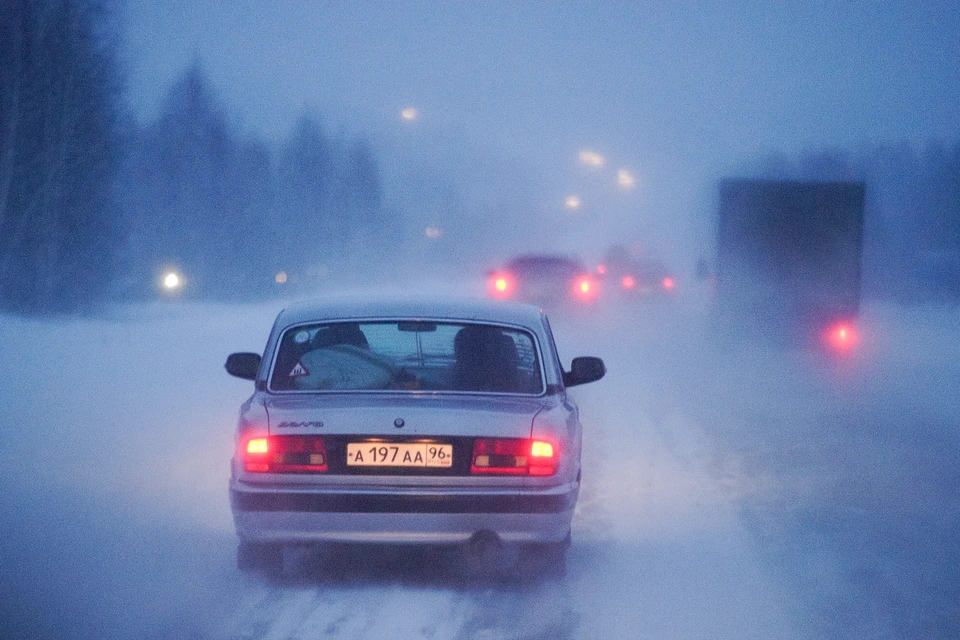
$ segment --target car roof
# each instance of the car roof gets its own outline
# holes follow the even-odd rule
[[[533,329],[542,328],[541,309],[535,305],[509,301],[496,301],[472,297],[347,295],[298,302],[289,305],[279,313],[276,323],[279,328],[306,322],[342,319],[403,318],[423,318],[477,321],[518,325]]]

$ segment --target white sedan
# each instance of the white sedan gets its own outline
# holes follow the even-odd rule
[[[577,407],[565,389],[602,378],[606,370],[600,358],[575,357],[568,372],[561,365],[546,316],[534,305],[466,299],[395,299],[362,298],[320,301],[288,307],[278,315],[263,353],[232,353],[225,366],[229,374],[255,382],[255,392],[240,410],[229,491],[239,545],[238,565],[241,569],[282,570],[284,545],[327,542],[459,544],[490,543],[524,546],[562,566],[580,483],[581,426]]]

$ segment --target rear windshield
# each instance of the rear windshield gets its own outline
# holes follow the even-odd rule
[[[554,277],[573,278],[586,272],[586,267],[581,263],[572,259],[561,257],[529,257],[516,259],[509,264],[507,270],[522,276],[533,276]]]
[[[269,388],[274,391],[419,391],[483,392],[525,394],[540,394],[545,390],[535,340],[529,332],[514,328],[487,324],[411,321],[379,321],[375,322],[344,322],[301,325],[287,329],[282,336],[270,379]]]

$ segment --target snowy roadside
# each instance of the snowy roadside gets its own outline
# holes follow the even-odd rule
[[[696,412],[709,428],[718,449],[742,460],[742,470],[763,490],[739,500],[739,512],[762,558],[803,605],[800,616],[812,638],[955,638],[960,631],[960,590],[955,579],[960,560],[960,526],[956,487],[960,485],[960,395],[960,346],[955,337],[960,311],[952,308],[899,308],[872,304],[864,310],[861,351],[849,361],[826,364],[815,355],[799,353],[771,356],[750,368],[714,367],[704,386],[730,389],[729,395],[701,395]]]

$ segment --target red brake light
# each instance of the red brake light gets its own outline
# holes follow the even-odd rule
[[[471,465],[471,472],[477,474],[520,475],[536,475],[540,476],[551,475],[556,472],[557,462],[554,445],[546,441],[508,438],[480,438],[475,441]]]
[[[624,276],[621,280],[621,286],[625,289],[632,289],[636,286],[636,282],[633,276]]]
[[[531,458],[529,468],[529,475],[538,476],[543,476],[552,475],[556,470],[556,460],[554,457],[554,449],[553,445],[547,442],[533,440],[531,447]]]
[[[673,290],[675,287],[675,282],[673,278],[669,277],[664,277],[662,281],[662,285],[665,290]]]
[[[247,441],[247,454],[264,454],[268,452],[268,438],[255,438]]]
[[[538,457],[553,458],[553,447],[550,443],[539,441],[533,441],[531,448],[531,457]]]
[[[268,436],[249,439],[241,450],[245,470],[249,472],[295,473],[328,472],[327,457],[323,438],[319,436]]]

